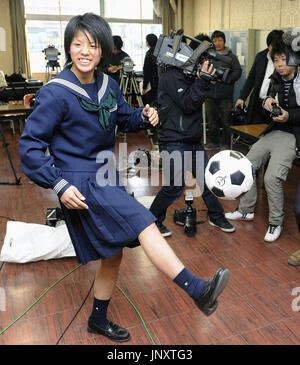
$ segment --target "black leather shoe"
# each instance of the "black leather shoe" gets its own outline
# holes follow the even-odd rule
[[[228,281],[229,277],[229,270],[227,269],[220,268],[216,273],[213,279],[209,279],[205,282],[204,293],[201,297],[194,301],[198,307],[204,314],[208,316],[212,314],[216,309],[218,305],[217,299],[224,289]]]
[[[92,333],[96,333],[107,337],[113,341],[118,342],[124,342],[129,340],[130,338],[130,333],[125,329],[110,321],[109,322],[107,329],[104,329],[100,327],[96,324],[89,317],[88,324],[88,332]]]

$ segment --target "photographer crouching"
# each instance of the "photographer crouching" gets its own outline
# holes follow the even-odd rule
[[[170,236],[171,232],[162,224],[166,217],[167,208],[180,197],[184,189],[184,173],[190,169],[185,166],[184,152],[190,152],[193,160],[188,163],[191,167],[191,171],[198,185],[202,191],[202,197],[208,209],[209,223],[225,232],[234,232],[235,228],[225,219],[223,208],[216,197],[209,190],[204,181],[204,174],[205,168],[208,162],[208,157],[201,142],[202,132],[202,106],[206,93],[209,89],[211,80],[216,72],[212,65],[209,65],[209,61],[205,60],[198,71],[196,77],[189,77],[181,70],[175,67],[167,67],[160,79],[158,89],[158,102],[161,106],[160,119],[161,123],[158,133],[158,139],[160,152],[165,151],[171,155],[175,151],[181,154],[181,166],[175,165],[174,159],[170,159],[170,166],[162,165],[165,176],[169,173],[170,178],[167,184],[164,185],[158,193],[149,210],[157,217],[157,226],[164,237]],[[200,175],[196,173],[198,167],[196,158],[199,152],[203,153],[204,161]],[[178,185],[178,181],[183,182]]]

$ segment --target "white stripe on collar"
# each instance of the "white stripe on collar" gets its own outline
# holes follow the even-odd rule
[[[98,92],[98,102],[100,105],[100,102],[104,95],[106,91],[108,83],[109,77],[108,79],[108,75],[103,73],[103,76],[102,85],[99,91]]]
[[[88,94],[84,89],[72,82],[68,81],[64,79],[58,78],[53,78],[55,79],[51,79],[46,85],[50,83],[59,83],[66,86],[71,89],[88,98],[91,100],[90,96]],[[109,79],[108,75],[104,74],[103,73],[103,78],[101,87],[98,92],[98,102],[99,104],[105,93],[107,88]]]
[[[50,83],[58,83],[66,86],[71,89],[88,98],[91,100],[91,99],[88,94],[85,90],[74,83],[71,82],[64,79],[57,78],[53,78],[55,79],[51,79],[48,83],[47,81],[46,85]]]

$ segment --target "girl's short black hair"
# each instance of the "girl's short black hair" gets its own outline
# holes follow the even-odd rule
[[[69,52],[72,41],[75,35],[80,31],[86,34],[88,32],[91,36],[96,44],[101,46],[102,52],[102,56],[100,64],[107,62],[111,56],[114,45],[112,34],[111,30],[107,22],[100,16],[93,13],[86,13],[83,15],[79,15],[75,16],[69,21],[65,30],[64,37],[64,46],[66,61],[66,65],[72,62]]]

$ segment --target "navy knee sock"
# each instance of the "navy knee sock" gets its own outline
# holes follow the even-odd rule
[[[204,286],[205,280],[204,280],[193,275],[185,268],[172,280],[176,283],[176,284],[184,290],[195,300],[197,300],[204,292]]]
[[[106,319],[108,305],[109,305],[110,300],[100,300],[96,298],[94,298],[93,307],[91,317],[92,321],[96,324],[102,328],[107,328],[108,322],[109,322],[107,318]]]

